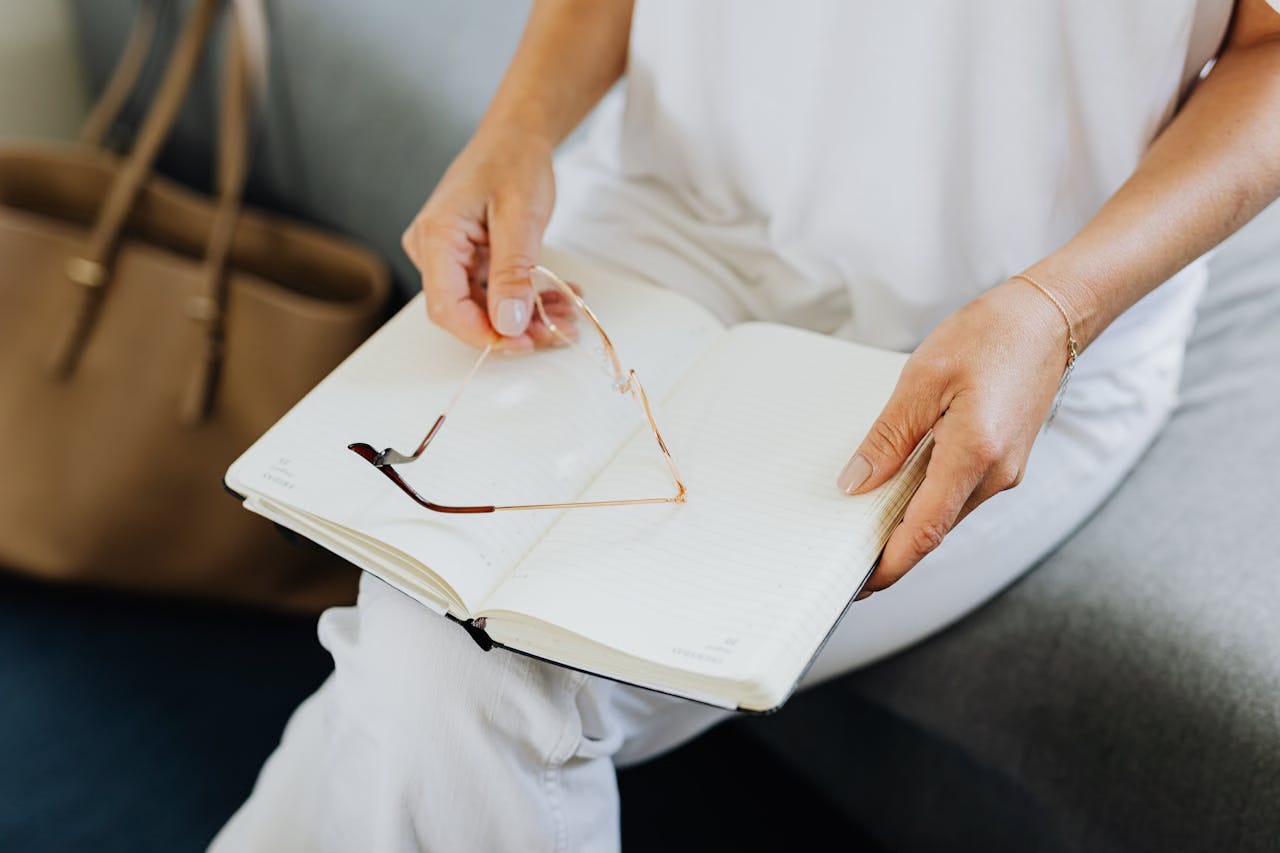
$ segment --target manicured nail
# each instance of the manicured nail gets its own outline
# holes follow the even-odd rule
[[[525,301],[518,298],[508,298],[500,301],[497,307],[495,328],[500,334],[510,337],[518,336],[524,332],[529,318],[529,308]]]
[[[856,453],[850,460],[839,475],[837,483],[839,488],[846,493],[851,494],[866,481],[872,472],[872,466],[868,459],[860,453]]]

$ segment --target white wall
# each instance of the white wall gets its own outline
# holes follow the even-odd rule
[[[0,136],[49,137],[69,138],[75,135],[86,109],[83,77],[76,49],[68,0],[0,0]]]

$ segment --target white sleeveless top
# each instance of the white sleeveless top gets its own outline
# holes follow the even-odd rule
[[[626,82],[601,107],[586,138],[558,159],[558,204],[548,241],[627,267],[703,301],[727,321],[768,318],[895,349],[912,349],[947,313],[1058,248],[1084,224],[1129,175],[1223,38],[1232,0],[749,0],[636,0]],[[1198,262],[1126,313],[1093,347],[1121,359],[1188,332],[1205,274]]]

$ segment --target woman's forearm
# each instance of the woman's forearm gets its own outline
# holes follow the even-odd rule
[[[1266,0],[1238,0],[1228,45],[1218,63],[1151,148],[1133,175],[1071,241],[1027,271],[1066,304],[1079,344],[1086,345],[1129,306],[1235,230],[1280,193],[1280,18]],[[1031,448],[1052,408],[1066,359],[1062,344],[1067,335],[1055,305],[1021,281],[1010,280],[987,291],[939,323],[909,358],[888,403],[837,480],[839,487],[855,495],[885,483],[930,430],[935,440],[926,475],[891,537],[864,594],[890,586],[937,546],[964,515],[996,494],[1017,485],[1028,463]]]
[[[475,347],[499,346],[506,351],[527,350],[548,338],[549,330],[533,312],[531,266],[536,263],[555,199],[552,151],[588,113],[625,71],[631,23],[632,0],[535,0],[515,55],[472,140],[455,159],[401,239],[406,252],[421,272],[427,312],[434,322]]]
[[[1125,310],[1194,259],[1214,247],[1280,195],[1280,36],[1251,27],[1248,16],[1239,16],[1220,60],[1153,145],[1134,174],[1071,241],[1028,271],[1057,293],[1074,314],[1077,336],[1084,347]]]
[[[480,125],[478,134],[531,134],[553,146],[564,139],[623,74],[626,64],[633,0],[535,0],[514,57]]]

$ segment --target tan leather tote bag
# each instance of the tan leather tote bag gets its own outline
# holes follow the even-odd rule
[[[270,523],[243,510],[222,488],[221,475],[236,457],[373,330],[383,314],[389,290],[388,272],[376,255],[341,239],[265,213],[240,209],[247,164],[254,44],[265,45],[257,3],[238,0],[228,34],[219,122],[217,198],[210,200],[151,173],[153,162],[173,125],[219,11],[218,0],[198,0],[183,28],[131,153],[119,158],[98,145],[138,73],[151,23],[144,17],[79,145],[3,145],[0,155],[0,568],[42,578],[247,602],[288,609],[313,609],[353,599],[357,572],[326,552],[285,542]]]

